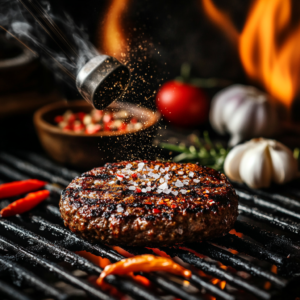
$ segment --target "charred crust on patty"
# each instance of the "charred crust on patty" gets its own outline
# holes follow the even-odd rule
[[[109,163],[103,167],[95,168],[74,179],[62,193],[60,203],[60,211],[65,224],[74,232],[88,239],[108,244],[138,246],[168,246],[190,242],[198,242],[223,235],[231,229],[237,217],[238,197],[225,175],[210,168],[189,163],[181,164],[169,162],[165,163],[153,161],[129,161],[118,163]]]

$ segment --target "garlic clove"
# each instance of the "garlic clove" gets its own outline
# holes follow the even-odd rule
[[[249,150],[249,146],[250,148],[252,143],[248,142],[243,144],[242,144],[235,147],[229,152],[225,160],[224,165],[224,171],[226,175],[227,175],[229,179],[234,181],[241,182],[243,181],[241,177],[239,172],[239,168],[240,162],[245,152],[245,151]]]
[[[296,159],[295,159],[291,150],[282,144],[273,140],[269,140],[269,151],[272,163],[273,175],[273,181],[278,184],[282,184],[292,179],[296,176],[298,169],[298,164]]]
[[[225,134],[226,130],[225,123],[223,116],[224,109],[228,108],[229,106],[229,110],[227,110],[227,115],[232,116],[236,108],[236,107],[239,103],[238,98],[239,100],[239,94],[243,94],[244,92],[244,86],[242,85],[235,85],[226,88],[216,94],[212,100],[211,105],[210,114],[209,116],[210,122],[214,129],[221,134]],[[230,103],[233,97],[235,100],[235,104],[228,106],[227,104],[230,99]]]
[[[229,142],[229,146],[233,146],[250,136],[253,131],[253,126],[250,126],[250,124],[253,124],[253,120],[257,107],[254,101],[248,101],[242,104],[236,108],[237,109],[230,114],[232,115],[226,114],[226,107],[223,112],[225,121],[227,125],[227,130],[231,133],[233,137]]]
[[[260,140],[256,145],[256,146],[249,149],[245,151],[240,162],[239,169],[239,173],[242,181],[252,188],[260,188],[267,187],[270,185],[272,177],[272,165],[269,153],[268,142],[264,140]]]

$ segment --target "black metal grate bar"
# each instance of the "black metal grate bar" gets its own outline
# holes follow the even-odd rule
[[[288,217],[291,217],[300,220],[300,213],[294,210],[290,210],[283,207],[279,205],[272,203],[269,201],[262,199],[241,191],[237,191],[237,194],[240,198],[240,200],[245,201],[246,200],[245,204],[249,204],[249,202],[255,205],[256,206],[264,208],[271,211],[273,213],[279,213]],[[299,207],[296,208],[299,210]]]
[[[11,281],[17,280],[17,284],[21,280],[27,284],[27,285],[32,287],[36,289],[44,294],[48,296],[54,297],[56,299],[60,300],[64,300],[68,298],[68,296],[55,288],[51,286],[30,271],[21,266],[15,262],[9,260],[4,256],[0,256],[0,273],[4,272],[9,274]]]
[[[238,209],[240,213],[254,219],[271,224],[278,227],[283,230],[286,230],[293,233],[298,234],[300,233],[300,224],[292,221],[288,219],[285,219],[276,217],[269,213],[267,213],[256,208],[253,208],[243,204],[239,204]]]
[[[226,281],[233,286],[237,287],[249,292],[258,297],[262,299],[272,299],[272,294],[267,292],[264,290],[244,280],[240,277],[229,272],[224,270],[216,265],[208,262],[192,253],[179,249],[162,248],[162,250],[172,257],[176,257],[177,256],[185,262],[190,264],[198,268],[206,273],[215,277]]]
[[[219,248],[213,245],[204,242],[199,245],[187,245],[188,248],[209,257],[222,263],[233,267],[238,270],[243,270],[254,276],[258,276],[263,278],[271,282],[281,289],[287,285],[287,281],[279,276],[276,275],[268,271],[266,271],[250,262],[233,254],[229,252]],[[233,247],[237,249],[236,245],[238,244],[234,240],[229,246],[228,248]]]
[[[231,249],[234,244],[234,249],[240,252],[242,252],[265,261],[272,263],[272,264],[281,265],[285,262],[284,257],[273,252],[269,251],[264,248],[249,241],[240,238],[234,235],[227,235],[225,236],[217,239],[213,241],[218,245],[226,247]]]
[[[202,288],[204,288],[210,293],[215,296],[228,300],[233,300],[236,298],[235,297],[222,290],[215,285],[208,282],[202,279],[199,275],[195,274],[195,272],[192,272],[192,276],[189,280],[190,282],[195,284],[195,286]],[[141,247],[130,247],[126,246],[126,247],[122,246],[123,249],[130,253],[135,255],[139,255],[147,253],[156,255],[152,250],[143,248]]]
[[[67,186],[69,183],[69,181],[64,179],[61,177],[52,174],[42,169],[37,167],[34,165],[24,161],[10,154],[4,152],[0,152],[0,159],[11,165],[18,170],[19,170],[26,173],[34,178],[38,177],[38,178],[49,181],[50,182],[60,184],[63,186]]]
[[[40,217],[32,216],[31,219],[33,223],[38,224],[42,226],[43,230],[56,236],[59,235],[64,238],[59,244],[64,247],[74,250],[85,250],[95,255],[107,258],[114,262],[121,260],[125,257],[104,245],[93,245],[86,241],[80,238],[73,233],[58,225],[49,222]],[[192,299],[192,295],[189,294],[171,282],[159,275],[143,274],[143,276],[147,278],[164,290],[178,297],[185,299]],[[200,299],[198,297],[193,299]],[[0,222],[1,225],[1,219]]]
[[[33,300],[32,298],[21,292],[16,288],[5,282],[1,280],[0,281],[0,296],[7,297],[10,299],[15,300]],[[3,299],[2,297],[1,299]]]
[[[47,252],[51,256],[57,259],[67,262],[81,270],[85,271],[91,274],[99,275],[102,271],[102,269],[84,258],[72,252],[52,243],[44,238],[29,231],[9,221],[0,218],[0,226],[2,230],[14,235],[28,242],[29,241],[30,248],[34,248],[34,252]],[[133,296],[141,297],[141,295],[147,295],[146,299],[157,299],[157,297],[149,292],[140,291],[141,287],[137,284],[135,282],[131,282],[131,286],[126,279],[119,280],[114,276],[109,276],[109,283],[120,289],[120,290],[129,294]],[[126,285],[121,283],[127,281]],[[124,291],[124,287],[126,290]]]
[[[101,291],[102,290],[97,289],[87,282],[83,280],[77,278],[57,264],[50,261],[40,256],[35,253],[29,251],[22,247],[15,244],[0,236],[0,248],[3,250],[9,251],[19,255],[20,259],[26,259],[26,261],[34,265],[38,265],[50,272],[51,272],[56,276],[83,290],[92,296],[98,299],[109,300],[113,300],[114,298],[109,296]],[[14,257],[18,258],[17,256]]]
[[[20,172],[13,169],[4,164],[0,164],[0,174],[1,174],[5,177],[10,178],[12,180],[17,180],[15,181],[21,180],[25,180],[29,178],[28,176],[21,173]]]
[[[58,165],[56,164],[52,161],[43,156],[36,153],[28,152],[22,152],[18,153],[18,155],[34,164],[39,166],[58,176],[60,176],[71,181],[71,180],[80,175],[80,173],[69,169]]]
[[[235,188],[238,187],[235,191],[240,191],[253,197],[255,197],[260,196],[276,202],[282,205],[284,205],[291,208],[296,208],[300,209],[300,202],[293,198],[273,192],[272,193],[265,190],[257,189],[255,190],[248,187],[244,185],[238,183],[234,183]],[[239,190],[240,187],[243,190]]]
[[[13,240],[0,237],[0,248],[16,253],[14,260],[22,259],[52,271],[54,275],[76,286],[99,299],[109,299],[110,297],[90,284],[74,276],[66,271],[56,263],[49,261],[49,257],[66,262],[77,268],[85,271],[89,274],[99,275],[102,269],[71,251],[85,250],[95,255],[108,258],[113,262],[119,261],[125,257],[105,245],[89,243],[63,227],[59,211],[56,206],[45,203],[23,216],[10,218],[11,222],[0,218],[0,224],[1,232]],[[266,248],[249,241],[230,235],[214,240],[213,243],[219,246],[234,249],[260,259],[294,271],[288,275],[294,275],[299,267],[297,262],[290,263],[286,256],[289,252],[299,259],[300,245],[291,241],[291,239],[268,232],[237,220],[235,229],[263,244]],[[289,219],[275,216],[271,213],[300,220],[300,205],[295,199],[278,194],[273,194],[263,191],[254,191],[237,185],[243,189],[237,189],[237,193],[241,199],[239,207],[239,212],[253,219],[268,223],[284,230],[298,234],[300,233],[300,224]],[[52,183],[68,186],[70,180],[80,174],[54,164],[46,158],[32,153],[22,153],[18,155],[22,158],[0,151],[0,158],[4,163],[0,163],[0,173],[6,178],[17,180],[27,179],[28,176],[45,180],[50,183],[45,187],[53,193],[50,201],[58,199],[57,195],[62,190]],[[206,273],[221,280],[225,280],[231,285],[248,292],[262,299],[270,299],[279,297],[279,290],[266,291],[252,282],[220,267],[214,262],[201,258],[187,250],[172,248],[161,248],[172,257],[176,256]],[[291,281],[270,272],[256,264],[209,243],[203,243],[199,245],[188,245],[190,249],[222,263],[270,282],[272,286],[284,292]],[[136,299],[154,300],[158,297],[130,279],[116,276],[108,276],[106,281],[121,291],[126,293]],[[179,298],[193,300],[200,299],[198,294],[192,294],[184,290],[181,286],[162,275],[156,273],[142,274],[159,288]],[[226,300],[233,300],[237,297],[209,282],[193,272],[190,283],[196,287],[205,289],[207,293]],[[153,253],[152,250],[139,247],[121,247],[134,255],[149,253]],[[20,239],[27,243],[27,248],[20,247],[11,241]],[[20,265],[23,269],[24,277],[33,278],[32,274]],[[32,228],[37,234],[23,228]],[[18,264],[13,261],[7,261],[7,264]],[[38,253],[47,254],[45,259]],[[55,220],[55,225],[46,219]],[[270,203],[267,199],[272,199],[275,203]],[[56,242],[51,243],[48,238]],[[97,291],[101,296],[96,296]],[[2,261],[0,255],[0,267]],[[62,300],[64,295],[60,294]]]
[[[240,232],[242,232],[252,238],[253,238],[261,243],[268,249],[281,253],[286,256],[289,255],[299,258],[300,256],[300,243],[296,242],[289,238],[282,235],[278,236],[280,235],[265,230],[253,225],[248,224],[248,223],[237,220],[235,224],[235,229]]]

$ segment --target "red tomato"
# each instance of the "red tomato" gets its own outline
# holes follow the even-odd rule
[[[208,116],[209,107],[209,103],[205,95],[201,89],[189,84],[176,81],[170,81],[165,83],[158,92],[156,98],[156,103],[157,107],[166,119],[175,124],[180,126],[187,127],[192,126],[199,125],[203,123],[207,120]]]

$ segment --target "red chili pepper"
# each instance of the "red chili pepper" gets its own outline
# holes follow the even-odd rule
[[[0,185],[0,199],[7,198],[19,195],[33,191],[41,188],[43,187],[48,183],[43,181],[35,179],[28,179],[28,180],[9,182],[11,183],[5,183]]]
[[[135,174],[132,174],[132,178],[137,178],[137,174],[133,173]]]
[[[144,254],[146,255],[141,255],[128,258],[107,266],[102,272],[100,276],[97,281],[97,284],[101,286],[104,284],[104,278],[111,274],[124,275],[128,274],[132,274],[135,272],[144,272],[161,271],[165,271],[181,276],[189,278],[191,277],[191,271],[186,269],[173,261],[169,258],[162,257],[156,256],[149,254]]]
[[[13,202],[6,207],[2,209],[0,213],[1,213],[2,217],[6,217],[13,216],[17,214],[21,214],[25,212],[30,210],[41,202],[49,197],[50,193],[48,190],[41,190],[43,191],[39,191],[31,193],[30,193],[25,197]]]
[[[54,120],[57,124],[58,123],[65,121],[64,120],[63,116],[59,116],[61,115],[57,116],[56,116]]]
[[[162,211],[160,210],[155,208],[151,211],[155,214],[160,213]]]
[[[136,193],[141,193],[141,189],[137,187],[136,189]]]

